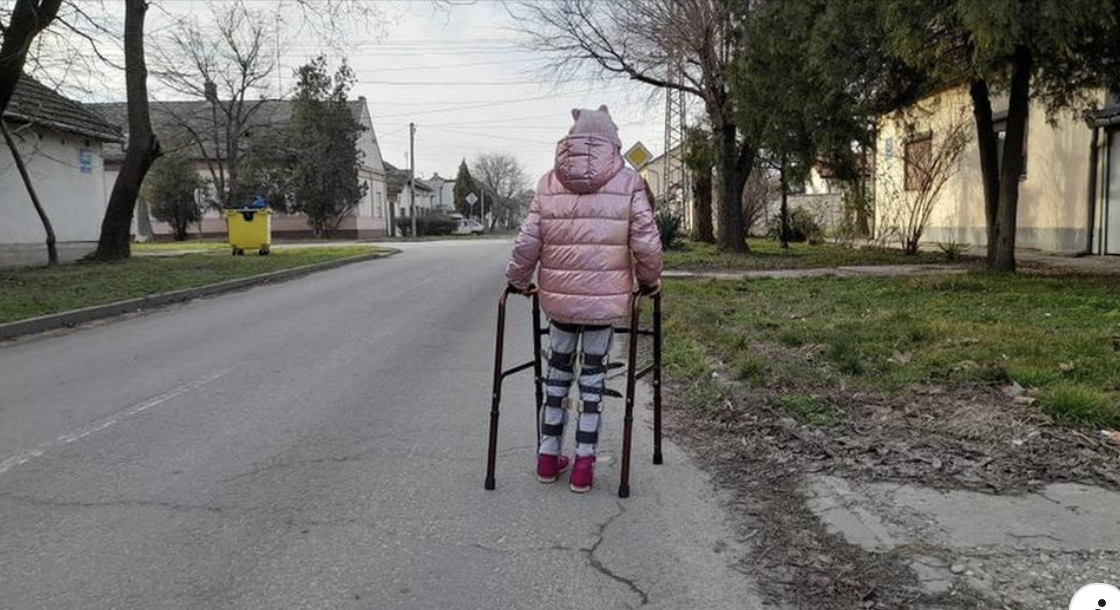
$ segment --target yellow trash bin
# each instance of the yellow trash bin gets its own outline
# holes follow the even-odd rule
[[[225,215],[229,243],[235,256],[244,255],[246,250],[256,250],[261,256],[270,254],[271,236],[271,210],[264,208],[257,209],[247,208],[226,210]]]

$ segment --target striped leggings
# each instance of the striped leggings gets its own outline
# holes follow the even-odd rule
[[[576,348],[580,343],[582,359],[578,368],[578,376],[581,407],[578,418],[576,437],[576,456],[595,455],[598,443],[602,399],[606,381],[606,358],[611,346],[613,329],[609,326],[574,325],[552,322],[549,331],[551,352],[546,380],[546,401],[542,410],[540,455],[561,455],[567,412],[565,403],[576,375]]]

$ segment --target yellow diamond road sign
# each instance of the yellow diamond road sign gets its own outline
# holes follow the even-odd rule
[[[625,153],[624,157],[631,165],[634,169],[639,170],[653,160],[653,155],[641,142],[637,142]]]

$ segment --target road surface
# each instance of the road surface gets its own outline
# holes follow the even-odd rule
[[[604,459],[593,494],[582,496],[535,482],[531,382],[526,376],[508,382],[496,492],[482,490],[495,305],[509,243],[473,241],[404,245],[404,254],[82,328],[0,345],[0,609],[335,609],[754,608],[757,600],[746,577],[731,568],[739,551],[707,479],[670,443],[664,467],[650,466],[648,425],[637,426],[632,498],[615,498],[621,403],[615,400],[606,417]],[[509,361],[530,355],[526,304],[520,298],[511,311]]]

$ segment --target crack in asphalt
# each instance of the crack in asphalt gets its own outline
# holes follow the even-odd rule
[[[490,553],[506,555],[527,552],[556,552],[577,553],[583,556],[591,568],[608,578],[626,587],[639,598],[640,603],[637,607],[644,607],[651,602],[649,594],[637,584],[636,579],[626,577],[617,573],[605,565],[596,555],[601,544],[605,541],[607,529],[620,517],[624,515],[626,511],[625,505],[618,501],[618,511],[609,518],[598,525],[593,544],[589,547],[572,547],[557,543],[552,545],[517,548],[503,548],[491,546],[478,542],[471,543],[471,547]]]
[[[639,586],[634,579],[621,576],[606,566],[594,555],[605,539],[606,530],[620,517],[625,514],[626,508],[621,502],[617,502],[618,512],[613,515],[599,526],[596,540],[591,547],[584,549],[578,549],[586,558],[591,567],[605,576],[627,587],[638,596],[641,602],[638,607],[644,607],[650,603],[649,594]]]

